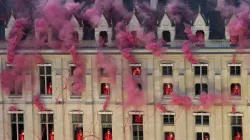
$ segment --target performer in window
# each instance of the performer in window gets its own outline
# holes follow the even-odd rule
[[[106,95],[110,95],[110,87],[109,83],[105,83],[103,84],[102,85],[102,94]]]
[[[52,83],[49,83],[48,87],[47,88],[47,93],[48,95],[52,95]]]
[[[241,136],[240,132],[237,132],[235,138],[234,136],[234,140],[243,140],[242,136]]]
[[[23,129],[19,135],[19,139],[21,140],[24,140],[24,132]]]
[[[204,139],[205,140],[209,140],[209,138],[207,134]]]
[[[234,84],[232,91],[233,96],[234,95],[236,95],[240,96],[241,94],[241,90],[239,85],[238,84]]]
[[[134,69],[133,67],[132,74],[133,75],[140,75],[141,73],[141,68],[139,67],[135,67]]]
[[[77,134],[77,140],[83,140],[83,133],[81,129],[80,129]]]
[[[110,130],[109,128],[105,134],[105,140],[112,140],[112,132],[111,134]]]
[[[169,132],[166,140],[175,140],[173,132]]]
[[[55,131],[51,130],[49,136],[49,140],[54,140],[54,132]]]
[[[136,115],[135,118],[135,123],[142,123],[143,122],[143,118],[142,115]]]
[[[167,95],[171,95],[173,92],[173,88],[172,84],[168,83],[166,85],[165,83],[164,94]]]

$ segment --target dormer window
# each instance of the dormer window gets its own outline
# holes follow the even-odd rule
[[[169,31],[163,31],[162,33],[162,37],[165,42],[171,42],[171,36]]]
[[[42,32],[40,33],[39,34],[39,39],[43,39],[46,44],[48,41],[48,34],[46,32]]]
[[[106,31],[102,31],[99,33],[99,37],[106,43],[108,42],[108,35]]]
[[[79,35],[77,31],[74,31],[72,34],[72,39],[74,42],[78,42],[79,40]]]
[[[200,30],[199,30],[197,31],[196,32],[196,37],[199,41],[204,40],[204,31]]]
[[[135,44],[138,43],[137,32],[136,31],[132,31],[131,34],[134,40]]]
[[[239,36],[231,36],[230,38],[230,42],[233,44],[237,44],[239,41]]]

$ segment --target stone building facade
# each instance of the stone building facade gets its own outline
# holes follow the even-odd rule
[[[114,43],[112,39],[112,27],[106,19],[104,15],[102,15],[100,24],[95,28],[94,32],[95,40],[82,40],[83,46],[90,46],[85,48],[81,47],[77,50],[86,62],[86,71],[85,75],[86,83],[86,91],[79,96],[76,96],[69,91],[70,86],[67,80],[71,75],[71,70],[73,69],[72,58],[70,54],[64,54],[56,50],[42,50],[37,53],[42,55],[46,63],[44,64],[37,64],[36,68],[26,75],[27,80],[23,86],[23,89],[29,89],[30,85],[35,83],[35,87],[34,91],[28,90],[23,90],[21,94],[5,94],[1,89],[0,100],[0,140],[21,139],[21,131],[24,130],[24,140],[38,139],[49,140],[51,135],[51,130],[54,130],[54,140],[76,140],[76,130],[82,130],[86,140],[91,140],[104,139],[106,131],[110,130],[112,135],[113,140],[166,140],[171,132],[177,140],[206,140],[206,136],[211,140],[233,140],[237,132],[241,133],[244,139],[250,139],[249,131],[250,125],[249,93],[250,89],[248,85],[250,81],[250,67],[248,63],[248,58],[250,50],[246,49],[243,54],[236,52],[235,45],[231,44],[227,27],[225,26],[225,33],[224,39],[210,39],[210,22],[202,14],[200,7],[192,24],[192,32],[195,34],[200,31],[204,36],[205,42],[202,47],[194,52],[195,56],[201,62],[198,64],[191,64],[184,57],[181,47],[184,40],[179,40],[175,38],[176,30],[174,22],[169,19],[167,13],[164,14],[162,19],[158,21],[157,33],[158,39],[164,39],[168,44],[162,47],[169,49],[165,52],[164,59],[154,57],[150,51],[140,48],[134,50],[133,53],[136,59],[136,64],[131,64],[121,56],[120,51],[114,47]],[[142,107],[138,109],[132,107],[124,109],[122,105],[126,96],[123,88],[123,83],[127,72],[131,71],[132,67],[138,67],[140,70],[140,75],[144,81],[140,88],[145,92],[147,100],[146,104]],[[225,105],[216,104],[206,111],[200,108],[192,108],[186,111],[183,106],[171,105],[171,98],[170,94],[174,92],[183,95],[189,96],[192,100],[192,104],[199,106],[199,98],[202,92],[230,96],[230,103]],[[98,40],[100,36],[107,39],[106,46],[103,50],[104,54],[112,56],[114,58],[118,68],[116,75],[116,85],[109,84],[109,95],[103,95],[102,92],[102,83],[109,83],[108,77],[101,74],[96,64],[96,59]],[[0,45],[0,71],[3,71],[9,67],[7,63],[7,41],[2,41]],[[34,104],[34,100],[33,96],[41,93],[41,89],[44,93],[40,97],[48,110],[43,111],[39,110]],[[128,24],[129,29],[136,32],[136,29],[141,26],[135,12]],[[84,28],[83,24],[78,22],[76,18],[72,16],[71,20],[79,25],[77,32],[80,38],[84,38]],[[6,23],[5,36],[7,36],[15,20],[13,14]],[[154,106],[158,103],[161,103],[167,108],[167,112],[162,112]],[[110,96],[110,102],[107,110],[103,111],[103,106],[108,96]],[[157,5],[157,0],[150,0],[151,5],[154,9]],[[32,54],[32,50],[24,49],[17,52],[23,52],[28,54]],[[11,105],[17,107],[17,111],[10,110]],[[218,0],[218,5],[224,4],[224,0]],[[52,40],[50,31],[48,33],[48,41]],[[232,58],[236,56],[236,61],[233,65]],[[236,113],[232,113],[232,107],[236,108]],[[45,80],[41,83],[42,76]],[[169,84],[169,89],[164,88]],[[52,92],[48,90],[50,85]],[[32,77],[34,76],[36,81]]]

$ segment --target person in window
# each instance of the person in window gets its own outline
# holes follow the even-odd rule
[[[142,123],[143,121],[142,115],[136,115],[135,118],[135,122],[138,123]]]
[[[102,93],[106,95],[109,95],[110,93],[110,87],[108,83],[106,83],[103,87],[103,92]]]
[[[166,140],[175,140],[174,136],[172,132],[171,131],[168,135]]]
[[[133,69],[133,71],[132,75],[140,75],[141,73],[141,69],[139,67],[135,67],[137,68]]]
[[[24,140],[24,132],[23,129],[19,135],[19,140]]]
[[[168,84],[165,85],[165,90],[164,94],[167,95],[171,95],[173,93],[173,89],[172,85],[168,83]]]
[[[230,39],[232,44],[236,44],[238,41],[239,40],[238,36],[231,36]]]
[[[242,136],[241,136],[240,132],[237,132],[235,138],[234,136],[234,140],[243,140]]]
[[[204,140],[209,140],[209,137],[206,135]]]
[[[47,94],[52,95],[52,83],[49,83],[48,87],[47,88]]]
[[[83,140],[83,133],[81,129],[80,129],[77,134],[77,140]]]
[[[108,129],[106,133],[105,134],[105,140],[112,140],[112,134],[109,129]]]
[[[49,140],[54,140],[54,132],[55,131],[51,130],[49,136]]]
[[[241,95],[241,91],[239,86],[236,84],[235,84],[232,90],[233,95]]]

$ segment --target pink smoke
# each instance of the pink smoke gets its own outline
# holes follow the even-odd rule
[[[210,107],[216,103],[217,97],[215,95],[208,93],[202,93],[199,100],[201,105],[204,109],[209,109]]]
[[[167,12],[168,15],[171,20],[172,21],[176,21],[174,22],[179,23],[183,20],[182,19],[188,20],[192,18],[193,14],[194,13],[190,10],[189,6],[188,6],[181,1],[179,0],[173,0],[168,3],[166,8]]]
[[[190,97],[188,96],[182,96],[175,94],[174,95],[173,93],[172,98],[171,104],[178,105],[182,105],[184,108],[189,109],[190,109],[192,105],[192,101]]]
[[[131,75],[127,75],[124,83],[123,87],[127,95],[127,98],[125,100],[124,107],[127,107],[132,106],[136,108],[140,107],[145,104],[145,97],[144,92],[137,87],[137,82],[133,79]]]
[[[138,32],[138,36],[137,37],[144,42],[145,42],[146,46],[145,44],[145,48],[151,51],[152,51],[153,55],[159,57],[161,57],[164,53],[166,49],[165,49],[161,46],[163,45],[161,40],[157,40],[156,36],[154,32],[145,33],[143,30],[144,29],[140,29]]]
[[[73,72],[73,77],[72,75],[71,80],[73,83],[71,88],[71,92],[77,94],[81,94],[84,90],[85,92],[85,64],[83,60],[83,58],[82,58],[76,54],[75,46],[71,46],[73,47],[70,49],[71,56],[72,54],[73,62],[76,66],[76,67]]]
[[[21,40],[25,33],[24,34],[24,30],[26,27],[27,29],[29,25],[29,21],[27,19],[21,18],[19,19],[17,19],[14,24],[8,36],[8,42],[9,40],[8,49],[8,63],[11,64],[13,63],[16,49],[17,49],[17,45],[21,42]]]
[[[40,101],[40,99],[39,95],[34,95],[33,99],[34,101],[34,103],[39,110],[44,111],[45,111],[45,107],[43,105]]]
[[[184,54],[185,59],[189,61],[190,63],[194,64],[199,63],[198,59],[195,58],[192,53],[191,46],[192,45],[191,42],[187,41],[184,41],[183,45],[182,50]]]
[[[103,106],[103,110],[106,111],[107,108],[110,101],[110,96],[108,96],[105,101]]]
[[[232,107],[232,113],[235,114],[236,113],[236,109],[234,105]]]
[[[156,104],[156,107],[163,112],[167,112],[167,110],[165,106],[161,104]]]
[[[128,27],[122,22],[118,22],[115,29],[117,34],[116,33],[116,37],[117,45],[121,52],[122,56],[128,60],[129,61],[133,63],[135,63],[135,59],[133,55],[132,56],[131,52],[133,49],[134,41],[133,37],[129,31],[128,32]]]
[[[11,69],[7,69],[2,72],[0,76],[1,78],[1,86],[4,93],[8,94],[12,91],[14,90],[16,92],[21,92],[22,90],[22,86],[26,81],[26,74],[30,71],[31,67],[32,59],[23,55],[16,55],[14,61],[14,63]]]
[[[116,83],[116,74],[117,68],[115,60],[111,57],[110,56],[106,56],[99,50],[97,54],[97,64],[98,68],[103,68],[104,70],[104,74],[105,72],[108,76],[111,83],[114,84]]]
[[[18,109],[14,106],[10,106],[9,109],[11,111],[17,111]]]

